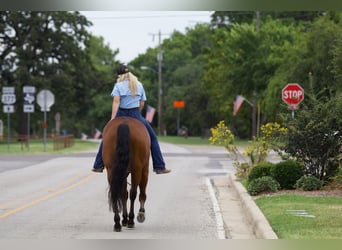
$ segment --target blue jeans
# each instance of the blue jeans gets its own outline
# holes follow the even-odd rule
[[[134,109],[119,109],[117,113],[116,117],[120,117],[124,116],[131,117],[135,118],[139,120],[144,124],[147,129],[150,136],[151,142],[151,153],[153,165],[153,169],[161,169],[161,170],[165,169],[165,163],[162,155],[157,137],[153,129],[150,125],[146,120],[147,119],[143,118],[138,107]],[[94,168],[100,168],[104,167],[104,164],[102,158],[102,140],[99,147],[99,149],[94,164]]]

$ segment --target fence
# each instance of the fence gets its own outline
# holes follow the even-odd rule
[[[53,139],[53,148],[55,151],[58,150],[65,148],[70,147],[74,145],[74,135],[65,135],[61,136],[54,136]]]

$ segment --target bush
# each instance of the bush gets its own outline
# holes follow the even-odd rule
[[[295,189],[294,185],[296,184],[296,181],[304,175],[303,168],[298,162],[291,160],[286,160],[288,161],[283,161],[276,164],[275,165],[271,170],[271,175],[280,185],[282,190],[283,189]]]
[[[288,139],[284,149],[287,154],[303,163],[305,167],[305,174],[309,176],[314,176],[325,182],[335,175],[340,163],[338,159],[340,153],[341,141],[341,134],[342,120],[341,116],[342,98],[336,95],[336,98],[327,99],[321,96],[320,98],[312,98],[301,107],[301,111],[297,113],[296,119],[291,119],[291,124],[288,128]],[[323,94],[321,91],[319,95]]]
[[[248,193],[251,195],[257,195],[261,193],[262,192],[275,192],[279,190],[280,188],[280,184],[270,176],[264,176],[253,180],[248,186]]]
[[[264,162],[262,163],[261,163],[252,168],[248,176],[248,181],[249,183],[255,179],[265,176],[271,176],[271,168],[276,164],[274,164],[270,162]]]
[[[321,180],[314,176],[303,176],[298,180],[297,181],[295,185],[296,188],[301,189],[305,191],[308,191],[317,190],[321,189],[322,185],[323,184]]]
[[[342,164],[335,176],[331,177],[329,181],[329,185],[333,187],[338,189],[342,189]]]

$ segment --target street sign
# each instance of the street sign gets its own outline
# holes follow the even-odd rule
[[[286,103],[291,106],[296,106],[300,104],[303,101],[304,97],[304,90],[299,84],[295,83],[288,83],[282,90],[282,100]]]
[[[14,106],[12,105],[3,105],[3,112],[6,113],[14,113]]]
[[[3,104],[8,104],[6,105],[14,104],[16,101],[15,88],[13,87],[3,87],[2,90],[2,95],[1,99]]]
[[[176,108],[184,108],[185,106],[185,102],[183,101],[179,101],[177,100],[173,102],[173,106]]]
[[[34,105],[24,105],[23,108],[23,112],[26,113],[34,113]]]
[[[34,86],[24,86],[23,89],[24,96],[24,100],[23,111],[26,113],[33,113],[34,111],[34,104],[35,98],[34,93],[35,95],[36,90]]]
[[[5,94],[14,94],[15,92],[15,87],[3,87],[2,89],[2,93]]]
[[[3,104],[14,104],[16,102],[16,98],[15,94],[2,94],[2,98],[1,99]]]
[[[42,90],[38,93],[37,98],[37,102],[41,108],[41,111],[50,111],[50,107],[53,105],[55,100],[54,95],[51,91],[47,90]]]

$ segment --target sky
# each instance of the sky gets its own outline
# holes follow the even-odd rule
[[[148,48],[154,48],[158,46],[159,42],[158,32],[160,32],[162,40],[170,37],[175,30],[185,33],[186,29],[193,27],[198,23],[209,23],[212,11],[126,11],[81,11],[81,14],[94,24],[88,30],[95,36],[102,36],[104,39],[104,43],[110,47],[113,50],[120,49],[116,59],[123,63],[129,64],[128,63],[140,54],[144,54]]]

